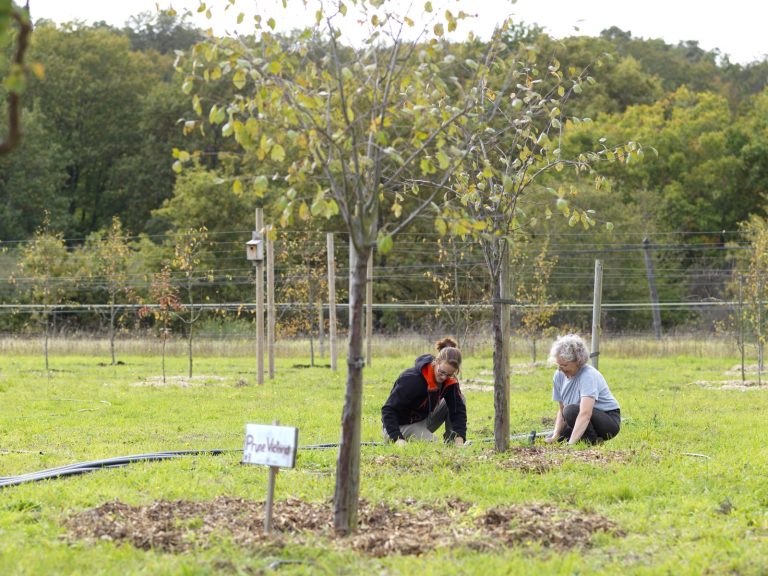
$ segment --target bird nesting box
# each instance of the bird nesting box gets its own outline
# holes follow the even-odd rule
[[[263,242],[258,232],[254,231],[253,234],[252,239],[246,243],[246,252],[247,260],[252,261],[255,263],[260,262],[264,260],[264,249]]]

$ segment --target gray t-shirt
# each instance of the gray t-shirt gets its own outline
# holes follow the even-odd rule
[[[581,368],[574,377],[569,379],[559,369],[555,373],[553,379],[553,401],[561,402],[565,405],[572,404],[579,404],[582,397],[591,397],[595,399],[594,408],[603,411],[617,410],[620,406],[610,391],[604,378],[600,372],[591,365],[587,364]]]

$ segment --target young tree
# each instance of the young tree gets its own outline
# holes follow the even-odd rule
[[[48,221],[46,216],[43,225],[37,230],[33,239],[22,247],[19,262],[19,267],[21,276],[17,281],[28,285],[27,290],[32,301],[43,306],[42,318],[45,336],[44,340],[45,368],[49,371],[49,343],[51,328],[51,316],[55,306],[64,300],[66,293],[66,287],[62,279],[66,277],[69,271],[68,253],[62,235],[50,232],[48,228]]]
[[[439,38],[455,27],[464,14],[434,14],[428,1],[423,20],[431,28],[417,29],[415,21],[420,15],[397,14],[389,3],[378,0],[354,0],[348,4],[318,2],[315,28],[299,32],[288,40],[272,33],[276,20],[256,17],[257,41],[213,39],[196,47],[190,59],[182,64],[186,75],[183,86],[201,117],[238,142],[252,163],[270,161],[277,167],[271,172],[291,186],[276,206],[289,222],[292,214],[322,216],[340,215],[351,237],[355,263],[351,271],[351,324],[348,348],[348,370],[334,497],[334,524],[337,531],[345,534],[356,530],[359,480],[363,355],[363,307],[368,257],[376,243],[383,253],[391,247],[394,236],[433,203],[441,187],[446,184],[459,160],[448,159],[446,134],[467,112],[472,94],[456,100],[448,98],[449,82],[441,73],[453,63],[447,45]],[[205,82],[231,82],[236,89],[233,100],[210,102],[199,97]],[[366,26],[370,33],[358,46],[343,46],[341,25],[348,13],[354,27]],[[250,179],[254,185],[266,186],[264,173]],[[179,161],[192,158],[189,153],[178,153]],[[414,30],[408,40],[406,30]]]
[[[186,297],[185,307],[187,311],[186,316],[178,316],[187,327],[188,367],[188,375],[191,379],[193,372],[193,331],[194,323],[199,319],[202,309],[195,310],[194,303],[194,288],[199,281],[201,257],[208,243],[208,230],[203,226],[198,229],[190,228],[185,232],[177,235],[174,247],[174,257],[171,265],[183,274]]]
[[[514,292],[517,303],[524,306],[519,316],[520,320],[519,331],[530,339],[532,363],[537,361],[537,340],[543,336],[551,325],[551,320],[559,307],[557,302],[551,302],[550,277],[558,261],[557,255],[550,254],[550,237],[546,235],[537,253],[533,257],[527,252],[533,248],[530,242],[515,241],[510,247],[511,269],[516,270]],[[525,275],[519,273],[520,269],[525,267]]]
[[[583,123],[584,119],[567,117],[565,107],[568,99],[593,81],[588,69],[562,71],[556,58],[540,63],[535,52],[529,51],[520,56],[506,52],[501,39],[510,22],[505,22],[496,31],[485,61],[474,64],[478,71],[464,91],[478,95],[472,108],[462,120],[457,136],[445,150],[453,154],[444,159],[446,163],[459,159],[462,164],[449,184],[450,197],[458,201],[458,205],[446,204],[443,217],[437,220],[438,231],[464,235],[474,235],[482,244],[493,300],[495,445],[497,451],[506,451],[509,440],[509,391],[503,325],[504,304],[510,295],[502,295],[509,244],[515,232],[533,227],[541,217],[550,218],[556,210],[568,218],[571,226],[580,224],[587,230],[597,223],[591,211],[579,206],[576,186],[563,184],[552,190],[552,203],[540,211],[536,205],[528,205],[529,192],[549,175],[567,171],[577,180],[593,173],[593,165],[603,160],[624,163],[643,157],[642,146],[633,142],[609,148],[601,141],[598,150],[586,150],[569,157],[564,155],[561,146],[562,133],[571,125]],[[599,176],[593,176],[597,187],[606,182]]]
[[[762,371],[764,370],[764,354],[766,341],[768,337],[768,319],[764,309],[768,296],[768,223],[765,219],[753,216],[741,226],[742,235],[749,242],[749,249],[738,264],[744,282],[739,280],[742,291],[744,302],[743,317],[738,320],[746,323],[755,339],[755,344],[757,352],[758,382],[761,382]]]
[[[163,383],[166,384],[166,376],[165,357],[166,343],[170,336],[171,332],[170,324],[173,316],[183,310],[183,305],[180,301],[178,294],[178,288],[172,281],[170,265],[165,264],[160,272],[153,274],[150,289],[150,297],[153,302],[153,306],[146,306],[140,310],[140,316],[144,317],[152,315],[160,323],[159,334],[162,344],[161,348],[162,362],[162,373]]]
[[[485,273],[482,265],[477,260],[473,243],[468,243],[452,235],[437,239],[437,252],[439,267],[428,271],[423,275],[429,279],[438,291],[437,302],[439,306],[435,311],[435,319],[445,318],[452,329],[452,333],[458,337],[460,346],[478,325],[471,320],[488,299],[488,293],[483,288],[483,277]]]
[[[90,235],[80,252],[83,257],[80,266],[80,277],[88,279],[92,282],[96,281],[98,286],[106,292],[107,298],[107,318],[109,329],[109,333],[111,364],[116,365],[115,342],[117,317],[120,304],[129,299],[132,293],[129,283],[129,267],[131,256],[131,251],[119,217],[114,216],[110,228]]]

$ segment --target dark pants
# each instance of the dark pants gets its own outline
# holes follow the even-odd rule
[[[594,408],[589,423],[581,439],[591,444],[595,444],[609,439],[619,434],[621,418],[619,409],[609,411],[605,412]],[[563,415],[566,425],[560,436],[559,440],[566,441],[570,439],[580,408],[578,404],[570,404],[563,407]]]
[[[407,439],[430,441],[438,441],[438,439],[434,434],[441,425],[445,424],[445,430],[443,436],[444,442],[452,442],[456,435],[454,431],[449,417],[448,416],[449,411],[445,399],[441,399],[436,408],[423,420],[409,424],[400,426],[401,434]],[[389,440],[389,435],[384,427],[383,433],[386,440]]]

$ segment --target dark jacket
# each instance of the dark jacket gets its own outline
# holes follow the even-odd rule
[[[445,398],[448,409],[448,414],[454,433],[466,440],[466,407],[457,378],[449,378],[441,386],[432,381],[430,385],[424,372],[434,359],[434,355],[426,354],[417,358],[413,367],[403,371],[395,382],[387,400],[381,409],[383,425],[392,441],[403,438],[399,427],[426,419],[429,413],[436,408],[441,398]]]

